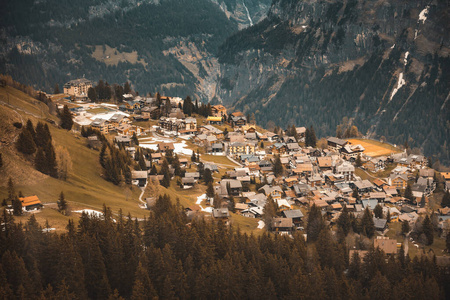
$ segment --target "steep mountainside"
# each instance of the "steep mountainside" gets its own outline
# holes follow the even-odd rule
[[[56,82],[61,87],[68,80],[83,76],[92,80],[104,79],[110,83],[116,82],[122,83],[129,79],[141,93],[160,91],[167,94],[184,96],[193,95],[205,100],[209,100],[216,87],[211,88],[212,79],[217,77],[218,64],[215,56],[218,46],[231,34],[264,18],[270,6],[270,0],[140,0],[82,0],[78,1],[58,0],[19,0],[15,1],[0,1],[0,73],[10,74],[17,80],[51,92]]]
[[[255,113],[257,121],[263,124],[271,120],[280,125],[296,124],[301,125],[313,124],[319,135],[332,135],[344,116],[349,117],[362,133],[372,137],[384,137],[397,143],[408,141],[409,145],[422,148],[427,155],[435,154],[443,161],[449,164],[450,118],[450,38],[449,7],[447,1],[392,1],[374,0],[316,1],[274,0],[267,19],[230,37],[219,49],[220,77],[217,93],[218,100],[242,110],[246,113]]]

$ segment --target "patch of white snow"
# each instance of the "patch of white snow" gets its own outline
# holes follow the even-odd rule
[[[391,101],[399,89],[406,84],[406,82],[403,78],[403,72],[399,74],[399,78],[398,81],[396,89],[395,87],[390,97],[389,103]]]
[[[186,142],[182,141],[181,143],[173,143],[174,147],[174,153],[178,154],[191,155],[192,155],[193,151],[193,150],[186,148],[187,146]],[[140,146],[144,148],[155,150],[157,150],[157,144],[146,142],[140,142]],[[165,142],[169,143],[173,141],[168,140],[152,139],[151,141]]]
[[[429,7],[428,5],[427,7],[420,12],[418,22],[418,24],[421,20],[424,25],[425,20],[426,21],[428,13]]]
[[[201,211],[205,212],[212,213],[213,209],[212,207],[208,207],[204,208],[200,205]]]
[[[249,11],[246,5],[245,6],[245,1],[243,1],[243,5],[246,11],[248,20],[249,20],[250,24],[250,26],[253,26],[253,22],[250,16]]]
[[[407,64],[407,59],[409,55],[409,51],[408,51],[405,53],[404,62],[405,67]]]
[[[80,213],[80,214],[84,212],[85,213],[89,215],[92,215],[98,217],[103,217],[103,213],[102,212],[90,209],[82,209],[84,210],[73,211],[76,213]]]
[[[393,44],[391,47],[391,49],[394,49],[396,44]]]
[[[259,219],[257,229],[262,229],[266,226],[265,225],[264,221],[260,220]]]
[[[196,203],[198,205],[199,203],[200,205],[203,200],[206,200],[207,197],[206,194],[203,194],[199,196],[198,195]]]

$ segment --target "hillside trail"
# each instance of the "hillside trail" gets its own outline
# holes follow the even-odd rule
[[[147,209],[147,204],[146,202],[142,200],[142,196],[143,196],[148,183],[148,180],[143,188],[141,188],[141,193],[139,197],[139,201],[143,204],[138,206],[141,208],[146,209]]]

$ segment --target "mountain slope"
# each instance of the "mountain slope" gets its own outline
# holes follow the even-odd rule
[[[26,122],[29,118],[36,127],[37,121],[42,121],[47,118],[57,120],[48,113],[46,105],[11,87],[0,87],[0,129],[2,133],[0,141],[1,145],[0,150],[4,164],[0,173],[0,181],[3,185],[0,189],[0,199],[4,199],[7,195],[6,185],[10,176],[14,180],[16,192],[20,191],[27,196],[36,194],[44,204],[55,204],[61,191],[63,191],[72,208],[92,208],[100,211],[104,203],[112,208],[115,213],[121,208],[125,214],[129,212],[135,217],[143,217],[145,213],[138,205],[139,190],[134,187],[132,200],[127,200],[125,188],[114,185],[101,177],[101,168],[98,157],[99,153],[86,147],[86,139],[81,139],[67,131],[48,124],[55,146],[64,146],[70,154],[73,164],[73,170],[69,174],[67,181],[56,179],[43,174],[35,170],[32,159],[16,151],[15,140],[21,130],[13,126],[13,122]]]
[[[205,100],[211,99],[211,89],[209,85],[217,75],[218,65],[214,56],[218,47],[227,37],[238,29],[250,25],[250,19],[258,20],[265,16],[271,0],[258,1],[252,0],[154,0],[109,0],[83,1],[53,0],[39,1],[20,0],[16,1],[3,1],[0,17],[0,73],[10,74],[16,80],[50,92],[57,82],[60,87],[68,80],[84,76],[89,79],[97,81],[100,77],[110,83],[123,83],[128,80],[134,84],[134,88],[142,93],[159,91],[166,94],[184,96],[193,95]]]
[[[423,1],[306,1],[274,0],[267,19],[230,37],[219,50],[219,61],[221,65],[220,83],[216,94],[220,100],[248,113],[254,113],[258,122],[263,124],[271,120],[280,125],[296,124],[301,125],[313,124],[319,135],[334,135],[336,127],[347,116],[366,135],[372,137],[384,137],[396,143],[408,142],[412,147],[419,147],[428,155],[434,154],[446,163],[450,162],[448,143],[450,139],[449,72],[450,67],[449,8],[444,1],[427,2]]]

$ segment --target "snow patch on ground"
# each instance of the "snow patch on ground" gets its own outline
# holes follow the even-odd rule
[[[53,228],[44,228],[43,227],[42,232],[47,233],[51,231],[55,231],[57,229]]]
[[[418,22],[418,24],[421,20],[424,25],[425,20],[426,21],[428,13],[429,7],[428,5],[427,7],[420,12]]]
[[[73,211],[76,213],[80,213],[80,214],[84,212],[85,213],[89,215],[93,215],[97,217],[103,217],[103,213],[102,212],[90,209],[82,209],[84,210]]]
[[[200,206],[201,211],[205,212],[212,213],[213,207],[209,207],[203,208],[202,205],[200,205],[202,202],[203,201],[207,199],[207,198],[206,194],[203,194],[197,197],[197,199],[196,204]]]
[[[406,82],[403,78],[403,72],[399,74],[399,79],[397,85],[396,89],[395,87],[391,95],[389,102],[391,101],[399,89],[406,84]]]
[[[418,34],[418,30],[416,29],[415,28],[415,32],[414,41],[416,39]]]
[[[199,203],[200,205],[203,200],[206,200],[207,197],[206,194],[203,194],[199,196],[198,195],[196,203],[198,205]]]
[[[408,51],[405,53],[404,62],[405,67],[407,64],[407,60],[409,55],[409,51]]]
[[[391,47],[391,49],[394,49],[396,45],[397,44],[393,44]]]
[[[263,229],[265,226],[265,224],[263,220],[259,220],[258,223],[257,229]]]
[[[182,143],[173,143],[174,145],[174,153],[179,154],[190,155],[188,156],[192,155],[193,151],[193,150],[187,148],[187,145],[185,141],[180,142]],[[157,144],[146,143],[144,142],[140,142],[140,146],[144,148],[155,150],[157,150]],[[172,143],[174,141],[170,141],[165,140],[163,141],[160,142]],[[158,139],[153,139],[150,141],[154,142],[159,140]]]
[[[200,205],[201,211],[209,213],[212,213],[213,209],[212,207],[208,207],[204,208]]]

